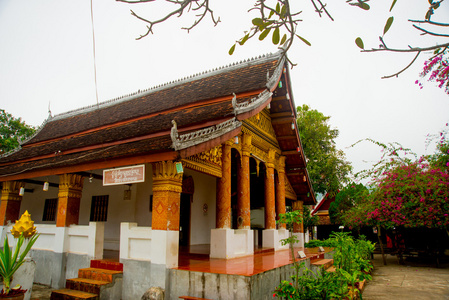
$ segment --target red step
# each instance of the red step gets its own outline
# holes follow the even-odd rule
[[[120,277],[123,273],[123,264],[113,260],[92,260],[89,268],[78,269],[78,278],[66,279],[66,289],[54,290],[51,295],[51,300],[98,300],[101,291],[103,287],[112,283],[115,282],[115,277]]]
[[[123,264],[115,260],[111,259],[103,259],[101,260],[91,260],[90,265],[91,268],[107,269],[108,270],[119,271],[123,272]]]

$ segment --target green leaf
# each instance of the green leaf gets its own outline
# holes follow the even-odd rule
[[[280,13],[280,4],[281,3],[277,2],[276,7],[276,11],[279,15]]]
[[[295,35],[306,44],[309,46],[311,46],[311,43],[304,38],[298,35]]]
[[[284,18],[285,18],[287,10],[287,6],[285,5],[283,5],[281,9],[280,17],[283,19]]]
[[[362,3],[361,2],[360,7],[365,10],[369,10],[370,8],[370,6],[366,3]]]
[[[268,18],[269,19],[274,15],[274,11],[272,10],[271,10],[269,15]]]
[[[260,26],[259,27],[263,25],[263,20],[260,18],[255,18],[252,20],[252,24],[256,26]]]
[[[397,1],[398,0],[393,0],[393,2],[392,3],[389,11],[391,12]]]
[[[228,55],[232,55],[233,54],[235,50],[236,44],[235,44],[230,48],[228,53],[230,54]]]
[[[391,17],[389,17],[384,27],[384,34],[386,34],[386,33],[390,28],[393,22],[394,18],[392,15]]]
[[[359,36],[358,38],[356,38],[355,42],[358,47],[362,49],[364,49],[364,45],[362,40]]]
[[[243,46],[245,43],[249,38],[249,34],[247,34],[241,39],[243,40],[239,41],[239,44]]]
[[[265,29],[259,36],[259,40],[261,41],[264,40],[271,30],[271,28],[269,28]]]
[[[280,39],[280,31],[278,27],[274,30],[272,37],[272,40],[273,44],[277,45],[279,43]]]
[[[286,42],[287,36],[287,34],[284,34],[281,40],[280,45],[282,45]]]

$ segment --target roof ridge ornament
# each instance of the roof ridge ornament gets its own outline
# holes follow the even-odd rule
[[[269,101],[273,93],[269,90],[267,89],[260,93],[258,96],[254,97],[247,101],[241,103],[237,103],[237,98],[235,93],[233,93],[234,96],[232,100],[232,104],[235,116],[250,111],[268,101]]]
[[[267,72],[267,83],[266,85],[267,89],[272,90],[276,85],[281,75],[284,68],[285,61],[286,59],[284,55],[281,59],[281,61],[277,64],[276,68],[273,73],[271,77],[269,75],[269,69]]]
[[[173,126],[172,126],[170,135],[171,137],[172,143],[173,143],[172,147],[176,150],[180,147],[180,142],[178,138],[179,136],[177,128],[177,124],[175,120],[172,120],[171,122]]]
[[[213,139],[221,136],[237,128],[242,126],[242,122],[238,121],[235,117],[233,118],[218,124],[185,134],[180,135],[179,136],[176,123],[173,119],[172,122],[173,126],[171,130],[172,147],[176,151],[191,147]]]
[[[234,115],[237,115],[237,104],[236,95],[237,94],[233,93],[232,104],[233,109],[234,113]]]

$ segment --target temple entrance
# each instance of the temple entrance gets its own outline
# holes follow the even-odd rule
[[[262,233],[265,228],[265,204],[264,202],[265,196],[264,179],[266,175],[265,166],[262,162],[258,166],[255,159],[251,158],[250,161],[250,196],[251,218],[251,229],[254,230],[254,244],[255,248],[262,248]]]
[[[183,193],[181,194],[180,205],[180,216],[179,241],[179,245],[182,246],[189,246],[190,244],[190,232],[191,210],[191,200],[192,194]]]

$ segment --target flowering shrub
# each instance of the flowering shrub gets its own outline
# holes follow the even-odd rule
[[[417,162],[409,165],[400,166],[390,171],[385,173],[383,177],[378,180],[378,186],[370,196],[372,208],[364,222],[370,224],[378,224],[386,228],[391,228],[399,226],[408,227],[420,227],[439,228],[446,229],[449,224],[449,175],[445,172],[438,169],[431,168],[421,160]]]
[[[432,81],[438,83],[438,88],[444,88],[445,92],[449,95],[449,61],[447,56],[448,54],[447,49],[441,50],[443,49],[436,49],[432,58],[427,61],[425,61],[423,70],[420,74],[420,77],[424,78],[428,76],[428,81]],[[415,83],[419,85],[422,90],[423,87],[422,83],[417,79]]]

